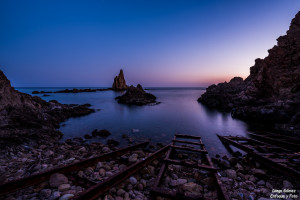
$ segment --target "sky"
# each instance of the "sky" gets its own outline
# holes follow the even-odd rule
[[[112,85],[113,79],[122,67],[127,83],[135,85],[140,82],[143,86],[184,87],[196,87],[207,86],[214,83],[228,81],[235,76],[246,78],[249,74],[249,68],[254,65],[255,58],[266,58],[269,49],[276,45],[276,39],[281,35],[285,35],[294,16],[300,9],[300,0],[200,0],[196,1],[188,0],[151,0],[147,1],[139,0],[89,0],[83,1],[45,0],[41,1],[25,0],[0,0],[0,66],[14,87],[107,87]]]

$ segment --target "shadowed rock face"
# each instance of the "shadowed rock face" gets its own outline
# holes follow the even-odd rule
[[[142,105],[151,104],[156,103],[156,98],[154,95],[145,92],[140,84],[138,84],[137,87],[131,86],[129,87],[124,95],[116,97],[116,99],[119,101],[117,102],[123,104]]]
[[[114,78],[114,81],[112,87],[113,90],[125,90],[129,87],[126,84],[126,82],[124,76],[123,71],[121,68],[119,75]]]
[[[268,51],[270,53],[265,59],[255,59],[255,65],[250,68],[250,75],[244,81],[240,78],[233,78],[228,84],[227,82],[216,85],[209,86],[204,94],[197,100],[208,106],[225,110],[230,110],[234,108],[234,115],[239,118],[261,120],[284,123],[295,124],[299,125],[300,121],[300,11],[292,21],[290,27],[285,36],[281,36],[277,39],[278,43],[273,48]]]
[[[9,81],[0,69],[0,145],[16,143],[30,143],[43,142],[41,141],[48,142],[55,141],[61,137],[62,133],[56,130],[59,126],[59,123],[70,117],[82,116],[95,111],[87,107],[90,105],[69,105],[61,104],[54,100],[53,101],[47,102],[38,97],[34,97],[17,91],[11,86]]]

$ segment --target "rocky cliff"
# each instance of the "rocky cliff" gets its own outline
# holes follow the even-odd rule
[[[56,101],[47,102],[38,97],[22,93],[16,90],[11,86],[10,82],[0,69],[0,145],[16,143],[37,143],[42,141],[50,142],[58,139],[61,137],[62,133],[57,130],[59,123],[70,117],[82,116],[93,112],[93,110],[88,108],[89,105],[69,105],[61,104]]]
[[[125,90],[129,87],[126,84],[126,82],[124,76],[123,71],[121,68],[119,75],[114,78],[114,81],[112,87],[113,90]]]
[[[277,45],[268,51],[270,53],[265,59],[255,59],[255,65],[250,68],[250,75],[244,80],[235,76],[228,84],[227,82],[216,85],[209,86],[204,94],[197,100],[208,106],[225,110],[233,110],[233,114],[237,117],[247,119],[263,120],[272,122],[285,123],[295,125],[300,123],[300,12],[298,12],[292,21],[290,27],[285,36],[280,36],[277,40]]]

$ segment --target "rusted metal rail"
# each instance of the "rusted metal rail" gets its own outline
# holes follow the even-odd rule
[[[218,199],[229,200],[229,198],[225,191],[217,173],[216,169],[213,165],[211,160],[202,142],[201,137],[197,136],[183,135],[179,134],[175,134],[173,141],[172,139],[172,144],[169,149],[164,160],[164,162],[160,170],[157,178],[154,184],[151,189],[150,198],[152,200],[156,199],[157,196],[164,197],[169,199],[178,200],[192,200],[199,199],[199,196],[186,195],[181,191],[177,190],[176,192],[166,189],[163,189],[159,187],[163,177],[167,170],[169,164],[173,164],[185,166],[193,168],[197,168],[211,172],[214,178],[218,192]],[[204,164],[197,164],[179,161],[171,159],[170,157],[175,149],[178,149],[187,151],[196,152],[202,155],[208,165]],[[196,145],[200,147],[200,150],[191,147],[187,147],[179,146],[175,145],[176,141],[178,143],[182,143]],[[200,142],[194,142],[181,140],[177,140],[177,137],[181,138],[198,140]]]
[[[231,136],[223,136],[217,135],[222,142],[228,147],[231,145],[236,147],[244,151],[252,156],[263,165],[264,165],[277,171],[282,174],[288,175],[300,183],[300,164],[299,162],[300,156],[299,154],[283,148],[270,145],[250,138]]]
[[[258,139],[268,143],[282,147],[299,152],[300,150],[300,139],[295,137],[296,138],[291,137],[281,136],[277,134],[268,133],[264,134],[247,133],[251,136]]]
[[[150,142],[142,142],[142,143],[124,148],[108,153],[92,158],[88,159],[68,165],[61,167],[49,170],[42,173],[27,177],[19,179],[3,184],[0,185],[0,196],[14,192],[28,187],[37,184],[41,183],[48,180],[52,174],[57,173],[69,174],[70,173],[74,171],[77,171],[88,166],[94,165],[98,162],[117,157],[122,155],[128,152],[147,145]],[[92,184],[90,183],[84,183],[87,184]]]
[[[106,180],[95,185],[89,188],[85,191],[74,197],[75,200],[92,200],[97,198],[102,195],[114,186],[118,184],[127,179],[127,178],[135,173],[147,165],[154,160],[158,158],[164,153],[167,151],[170,145],[168,145],[155,152],[141,161],[138,162],[128,167],[116,174],[110,177]]]

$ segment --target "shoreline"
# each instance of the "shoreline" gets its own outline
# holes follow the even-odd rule
[[[119,149],[120,148],[112,144],[106,145],[98,142],[94,142],[89,144],[83,138],[76,138],[61,142],[57,142],[45,145],[45,144],[35,147],[21,146],[17,149],[11,148],[6,152],[1,152],[0,163],[0,172],[1,182],[11,181],[20,178],[32,175],[62,166],[90,158]],[[300,196],[300,186],[293,180],[270,170],[265,169],[249,155],[243,155],[238,151],[232,156],[221,156],[217,154],[212,160],[214,164],[217,168],[222,182],[231,200],[255,199],[262,200],[270,198],[270,195],[279,195],[284,191],[274,191],[283,189],[298,190],[291,194]],[[187,168],[176,165],[170,165],[168,172],[163,178],[162,187],[166,189],[182,188],[184,192],[200,195],[206,200],[217,199],[217,194],[211,179],[205,178],[205,174],[192,172]],[[139,200],[148,199],[151,186],[156,177],[162,163],[160,159],[154,161],[144,169],[141,170],[122,183],[114,187],[104,196],[98,199],[125,200],[134,199]],[[83,177],[96,182],[106,179],[125,167],[142,159],[150,153],[163,146],[151,146],[142,150],[136,150],[118,159],[110,159],[76,172],[79,177]],[[22,197],[26,199],[63,199],[74,196],[85,190],[85,188],[77,185],[70,180],[56,185],[52,184],[50,180],[37,185],[8,195],[6,198],[12,200]],[[191,155],[182,154],[183,158],[193,161]],[[199,189],[191,189],[195,187]]]

